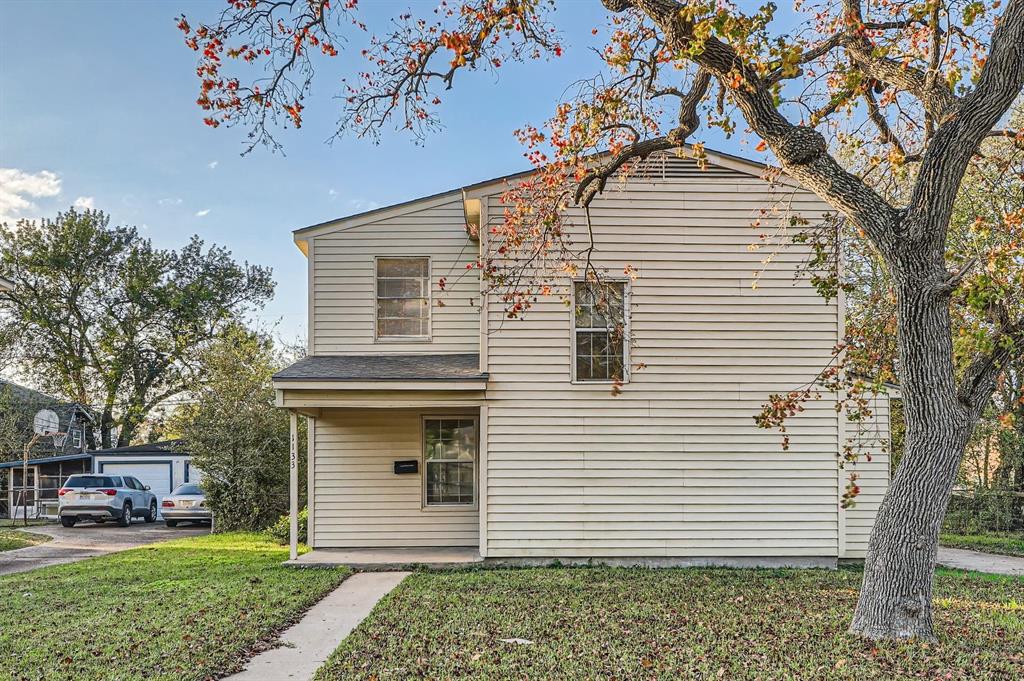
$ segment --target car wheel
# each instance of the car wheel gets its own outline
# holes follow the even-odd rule
[[[77,522],[77,518],[75,517],[62,516],[60,519],[61,525],[66,528],[74,527]]]
[[[165,522],[167,527],[172,528],[176,527],[178,523],[178,521],[174,520],[166,520]]]
[[[155,500],[151,502],[148,513],[144,517],[145,523],[152,523],[156,521],[157,515],[157,508]]]
[[[132,507],[130,503],[126,502],[123,507],[122,512],[122,516],[118,520],[118,524],[122,527],[126,527],[130,526],[132,518]]]

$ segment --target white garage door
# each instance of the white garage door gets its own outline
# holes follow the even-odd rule
[[[145,485],[149,486],[157,498],[158,509],[164,496],[171,493],[171,485],[172,465],[170,461],[157,461],[153,462],[100,462],[100,472],[105,474],[135,477]]]

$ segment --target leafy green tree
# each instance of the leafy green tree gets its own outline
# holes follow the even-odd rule
[[[262,529],[274,523],[288,508],[289,462],[289,417],[287,412],[275,408],[271,376],[287,362],[268,335],[235,324],[226,328],[202,354],[201,361],[206,378],[202,387],[194,393],[194,402],[180,407],[172,416],[169,429],[182,435],[185,450],[191,453],[193,465],[203,472],[203,486],[215,515],[215,526],[220,530]]]
[[[123,446],[132,442],[139,426],[156,406],[195,387],[202,378],[199,357],[222,330],[271,298],[274,286],[269,268],[237,263],[225,248],[205,245],[197,236],[179,250],[157,248],[131,227],[111,227],[107,215],[97,210],[78,211],[73,208],[51,220],[19,222],[15,228],[0,225],[0,274],[18,281],[17,289],[0,298],[0,335],[15,338],[14,357],[45,391],[92,407],[97,422],[87,435],[89,446]]]

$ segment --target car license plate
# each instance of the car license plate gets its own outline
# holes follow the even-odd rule
[[[193,501],[184,500],[180,502],[181,506],[186,508],[190,508],[194,506],[194,501]]]

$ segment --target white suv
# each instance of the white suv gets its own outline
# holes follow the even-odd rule
[[[143,517],[148,524],[157,519],[157,499],[149,488],[133,477],[96,474],[71,475],[58,491],[60,522],[65,527],[72,527],[80,520],[93,520],[99,523],[115,518],[122,527],[130,526],[132,517]]]

